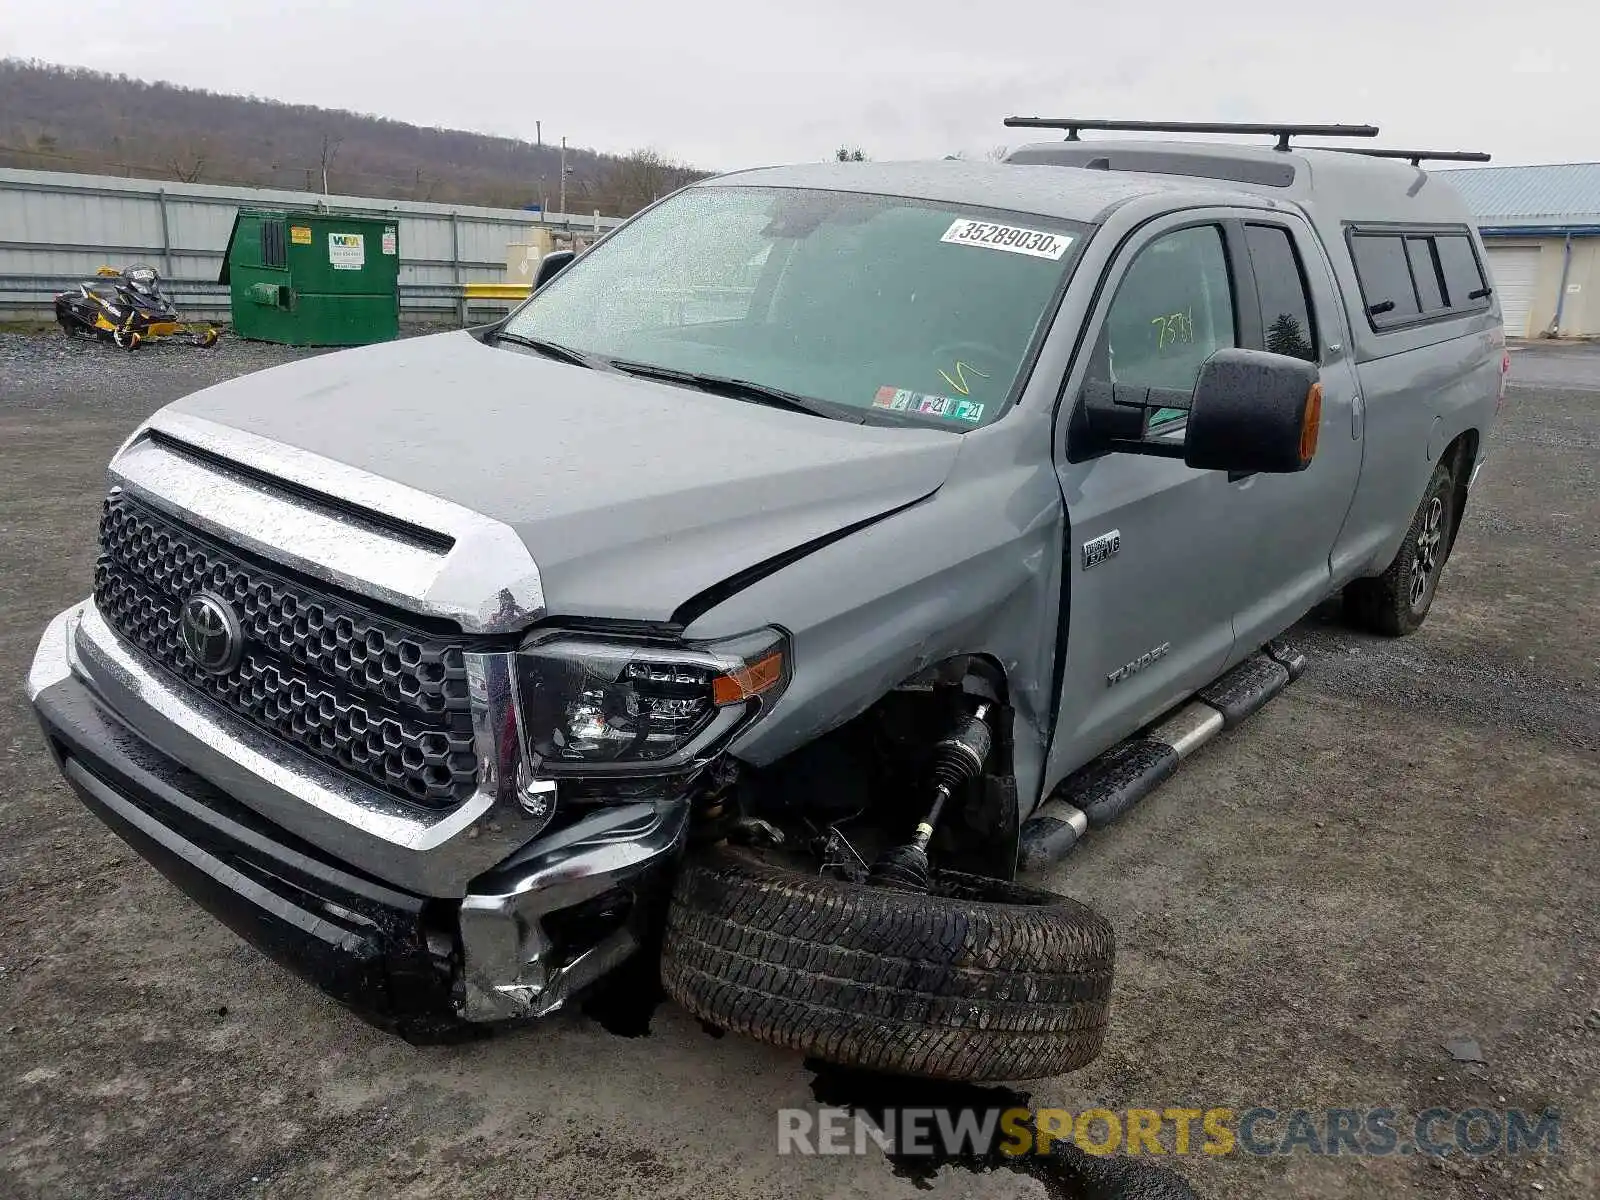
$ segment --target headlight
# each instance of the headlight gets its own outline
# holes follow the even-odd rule
[[[653,772],[697,765],[780,695],[790,679],[791,659],[787,637],[778,630],[768,629],[715,643],[685,643],[586,633],[556,631],[531,638],[519,655],[523,736],[535,771],[548,775],[587,775]]]

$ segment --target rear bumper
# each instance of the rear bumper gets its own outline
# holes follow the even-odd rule
[[[73,667],[77,608],[59,615],[45,632],[28,679],[28,694],[63,776],[87,807],[176,885],[253,945],[367,1017],[411,1032],[461,1021],[494,1021],[544,1015],[628,956],[641,942],[656,896],[682,846],[687,824],[684,804],[632,804],[602,809],[564,830],[536,839],[477,880],[463,899],[422,896],[374,879],[275,824],[162,751],[116,713]]]

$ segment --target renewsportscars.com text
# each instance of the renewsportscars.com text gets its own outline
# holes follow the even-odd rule
[[[1093,1155],[1315,1155],[1473,1157],[1556,1152],[1559,1148],[1559,1113],[1477,1107],[1459,1110],[1432,1108],[1409,1114],[1391,1107],[1306,1109],[1244,1108],[1087,1109],[1076,1111],[1063,1108],[962,1109],[909,1107],[871,1112],[827,1107],[778,1110],[777,1147],[779,1154],[846,1155],[883,1151],[903,1155],[1048,1155],[1057,1143],[1067,1143]]]

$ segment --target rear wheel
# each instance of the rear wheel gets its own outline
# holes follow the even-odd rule
[[[674,889],[665,935],[661,970],[667,992],[691,1013],[712,1024],[840,1065],[953,1080],[1024,1079],[1058,1074],[1087,1065],[1100,1051],[1108,1024],[1115,935],[1105,918],[1072,900],[1024,885],[934,869],[931,895],[913,894],[809,875],[770,864],[752,850],[723,845],[685,862]]]
[[[1344,607],[1349,618],[1359,627],[1384,636],[1406,636],[1420,627],[1428,614],[1451,543],[1454,518],[1454,483],[1450,469],[1442,463],[1435,470],[1397,556],[1381,576],[1353,581],[1344,591]]]

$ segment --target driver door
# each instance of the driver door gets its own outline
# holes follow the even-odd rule
[[[1074,440],[1078,422],[1058,420],[1057,472],[1069,521],[1064,569],[1067,638],[1047,778],[1057,778],[1127,735],[1219,674],[1231,651],[1238,575],[1251,555],[1249,540],[1229,519],[1231,486],[1225,472],[1192,469],[1177,459],[1114,452],[1087,458]],[[1092,352],[1076,366],[1063,404],[1076,406],[1083,382],[1093,379],[1140,386],[1192,389],[1202,363],[1216,350],[1241,344],[1241,320],[1226,216],[1189,212],[1153,222],[1125,247],[1112,266],[1085,343]],[[1151,415],[1149,432],[1182,441],[1183,413],[1167,410]]]

